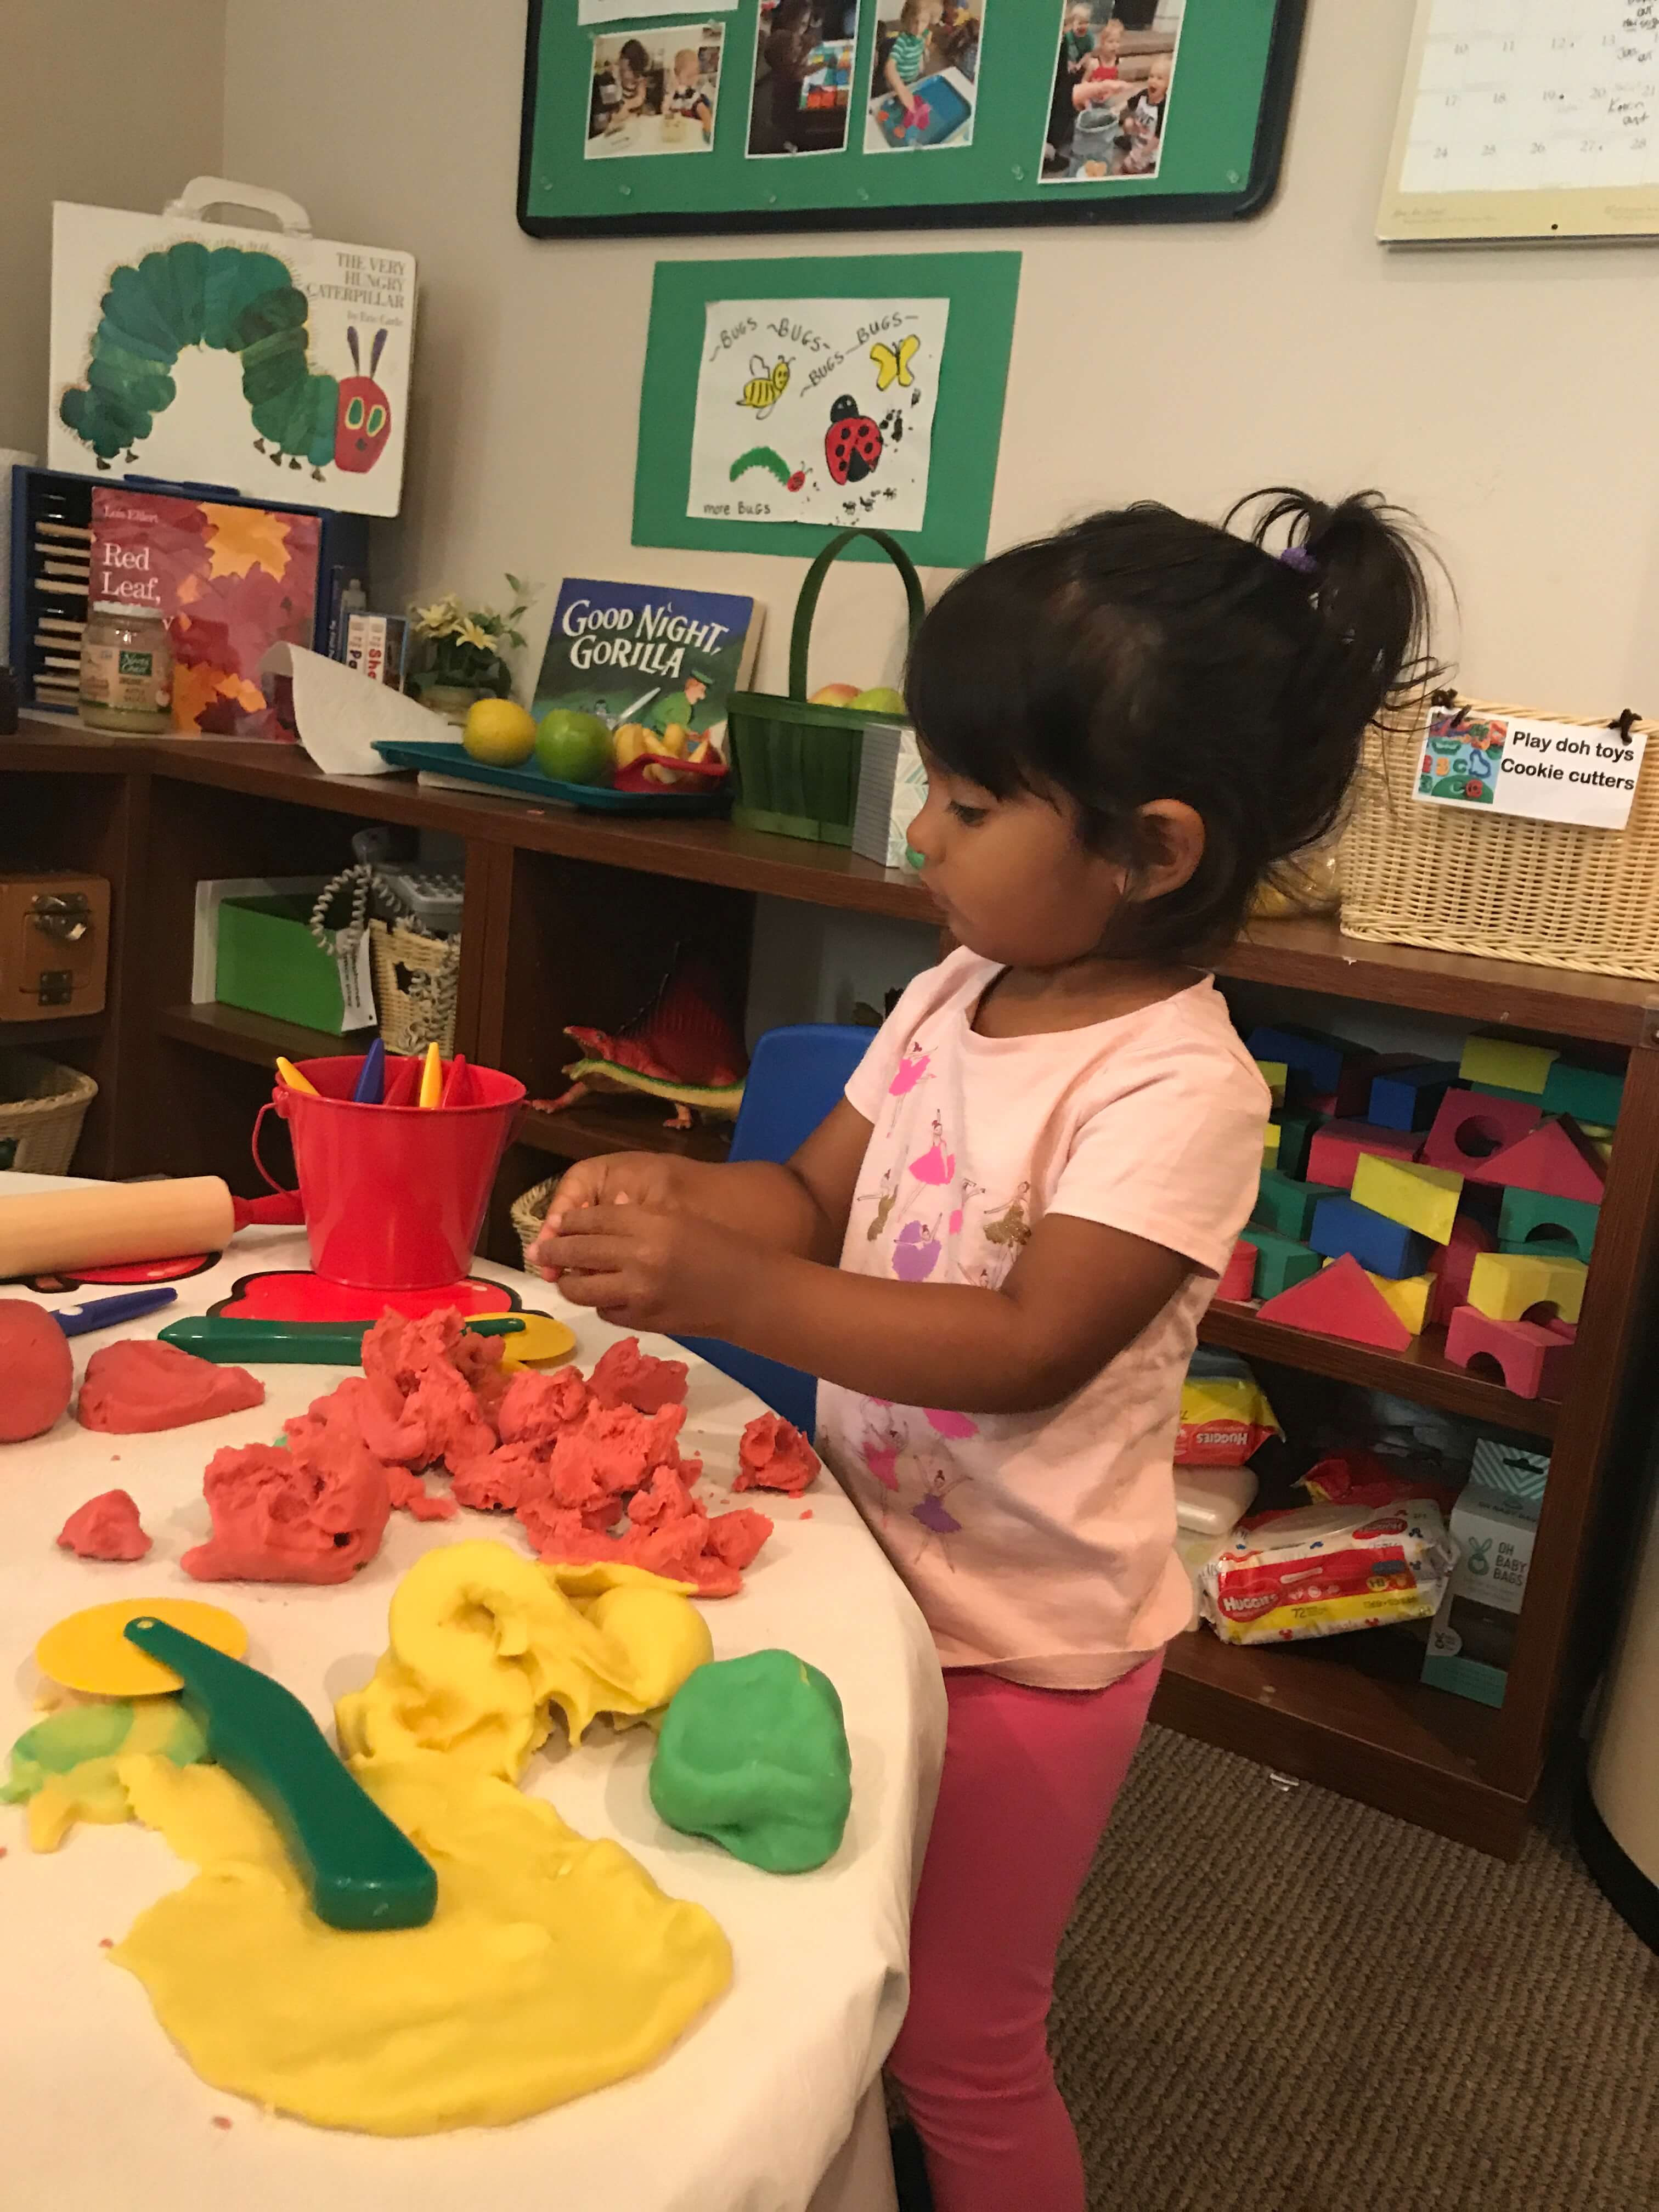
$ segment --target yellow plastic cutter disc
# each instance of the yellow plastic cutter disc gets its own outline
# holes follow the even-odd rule
[[[241,1620],[221,1607],[191,1599],[136,1598],[88,1607],[62,1620],[41,1636],[33,1656],[41,1673],[64,1687],[86,1693],[131,1698],[174,1692],[183,1686],[177,1674],[126,1640],[122,1632],[128,1622],[143,1616],[161,1620],[238,1660],[247,1649],[248,1633]]]
[[[502,1368],[508,1371],[527,1364],[538,1364],[560,1359],[575,1349],[575,1336],[570,1328],[550,1316],[535,1312],[527,1312],[515,1317],[522,1320],[524,1328],[503,1337]]]

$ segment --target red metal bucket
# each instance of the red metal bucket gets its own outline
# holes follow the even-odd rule
[[[471,1103],[426,1109],[356,1104],[350,1097],[364,1062],[361,1056],[312,1059],[298,1064],[317,1097],[276,1084],[271,1103],[289,1126],[313,1265],[319,1275],[346,1285],[388,1290],[437,1288],[467,1276],[494,1180],[525,1095],[524,1085],[498,1071],[469,1066]]]

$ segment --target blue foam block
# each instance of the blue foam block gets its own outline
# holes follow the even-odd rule
[[[1312,1030],[1261,1025],[1252,1030],[1247,1041],[1247,1048],[1255,1060],[1283,1063],[1290,1069],[1301,1071],[1308,1078],[1310,1089],[1316,1094],[1334,1093],[1341,1086],[1344,1061],[1353,1057],[1361,1048],[1340,1038]]]
[[[1365,1119],[1373,1125],[1409,1132],[1429,1128],[1446,1091],[1456,1082],[1459,1071],[1455,1062],[1426,1062],[1381,1073],[1373,1081]]]
[[[1323,1200],[1316,1209],[1308,1243],[1315,1251],[1329,1259],[1352,1254],[1366,1270],[1397,1279],[1425,1273],[1434,1248],[1427,1238],[1343,1195]]]

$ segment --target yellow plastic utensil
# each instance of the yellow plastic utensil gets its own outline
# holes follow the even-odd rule
[[[125,1639],[125,1625],[140,1618],[161,1620],[232,1658],[240,1659],[248,1647],[247,1630],[237,1617],[219,1607],[190,1599],[139,1597],[88,1607],[59,1621],[40,1638],[33,1656],[41,1673],[64,1687],[84,1693],[129,1698],[177,1692],[184,1686],[179,1674]]]

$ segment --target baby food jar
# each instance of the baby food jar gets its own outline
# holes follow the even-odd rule
[[[82,636],[78,704],[82,722],[94,729],[137,734],[163,732],[172,726],[173,655],[164,619],[158,609],[105,602],[94,604]]]

